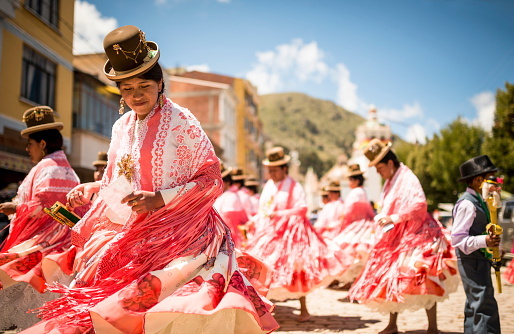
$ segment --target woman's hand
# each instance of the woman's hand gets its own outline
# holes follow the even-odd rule
[[[381,227],[385,226],[389,224],[393,224],[394,226],[394,223],[390,216],[384,216],[378,220],[378,222]]]
[[[67,206],[72,209],[76,207],[81,206],[87,204],[91,201],[92,196],[100,190],[100,183],[96,182],[87,183],[81,184],[72,189],[66,196],[67,200]]]
[[[6,202],[1,204],[0,205],[0,213],[4,213],[6,215],[10,215],[16,213],[16,209],[17,205],[15,203],[11,202]]]
[[[133,208],[131,209],[138,214],[142,214],[162,207],[165,205],[164,201],[160,192],[139,191],[135,191],[122,199],[122,204],[126,203]]]

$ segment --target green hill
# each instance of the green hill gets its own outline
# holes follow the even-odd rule
[[[278,94],[261,95],[260,113],[263,124],[263,131],[268,140],[289,150],[298,150],[302,164],[299,169],[303,172],[311,165],[319,177],[335,163],[337,157],[343,153],[350,157],[352,150],[352,145],[355,139],[355,128],[366,120],[363,117],[348,111],[330,101],[317,99],[301,93],[282,93]]]

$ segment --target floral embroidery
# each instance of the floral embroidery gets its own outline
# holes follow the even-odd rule
[[[225,278],[222,274],[218,273],[216,273],[212,276],[212,280],[207,281],[208,287],[208,293],[213,303],[214,308],[218,305],[224,294],[223,292],[225,285]]]
[[[191,149],[186,145],[180,145],[177,149],[177,157],[182,160],[190,160],[192,157]]]
[[[240,273],[236,271],[232,276],[229,285],[235,289],[241,292],[248,298],[251,300],[258,315],[261,317],[269,311],[259,295],[256,291],[252,286],[246,286]]]
[[[38,251],[30,254],[22,258],[21,258],[17,261],[15,266],[17,271],[18,271],[24,274],[31,270],[33,268],[40,262],[42,258],[42,254]]]
[[[143,312],[157,304],[161,289],[161,281],[155,276],[149,273],[138,283],[136,288],[135,282],[119,292],[120,301],[119,302],[124,309],[139,312]]]
[[[191,127],[186,131],[189,135],[191,139],[193,139],[201,137],[201,130],[200,128],[195,126],[196,125],[191,125]]]
[[[242,256],[237,258],[237,262],[239,267],[239,269],[248,280],[259,280],[262,268],[262,265],[255,261],[252,257]]]
[[[177,135],[176,139],[178,143],[183,143],[185,138],[183,135]]]

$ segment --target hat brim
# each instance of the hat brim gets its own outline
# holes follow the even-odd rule
[[[261,163],[265,166],[280,166],[288,163],[291,159],[292,158],[288,155],[285,155],[284,158],[276,161],[271,161],[270,163],[269,159],[264,159]]]
[[[327,187],[323,190],[327,191],[331,192],[330,191],[334,192],[341,191],[341,188],[339,187]]]
[[[357,172],[353,172],[346,175],[347,178],[354,176],[356,176],[363,175],[364,173],[363,171],[359,171]]]
[[[245,181],[244,186],[259,186],[259,182],[255,181]]]
[[[232,180],[237,181],[246,179],[247,178],[243,175],[238,175],[236,176],[232,175]]]
[[[54,123],[49,123],[37,125],[28,128],[21,131],[20,133],[22,137],[27,138],[32,133],[38,132],[46,130],[55,129],[59,130],[59,131],[63,129],[63,123],[61,122],[52,122]]]
[[[464,183],[468,180],[483,174],[495,172],[498,172],[499,170],[499,169],[495,167],[496,168],[489,168],[471,175],[458,179],[459,182],[463,182]]]
[[[232,172],[233,168],[230,167],[228,168],[222,172],[221,173],[221,178],[223,178],[227,176]]]
[[[106,62],[103,69],[104,73],[109,80],[116,81],[120,81],[131,78],[139,76],[145,73],[151,69],[157,62],[160,56],[160,51],[157,43],[151,41],[147,41],[147,44],[150,49],[149,53],[150,52],[156,52],[156,54],[148,61],[135,68],[128,71],[120,71],[116,72],[113,68],[109,59]]]
[[[390,151],[392,144],[393,143],[389,142],[382,148],[382,151],[376,156],[374,160],[370,161],[370,162],[368,165],[368,167],[370,167],[374,166]]]
[[[95,160],[97,161],[93,161],[92,165],[95,166],[99,165],[103,165],[105,166],[107,165],[107,161],[101,160]]]

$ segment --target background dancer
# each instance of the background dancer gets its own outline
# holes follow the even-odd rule
[[[363,173],[358,164],[353,164],[348,167],[348,172],[347,176],[349,185],[351,189],[344,201],[344,208],[341,225],[343,227],[333,239],[333,243],[337,246],[338,252],[338,256],[345,265],[344,274],[337,278],[340,283],[345,284],[347,288],[355,280],[362,270],[376,241],[380,239],[382,230],[378,228],[377,224],[373,219],[375,214],[363,187],[364,183]]]
[[[390,313],[389,323],[381,334],[398,333],[397,320],[398,313],[408,309],[413,310],[426,308],[428,323],[427,334],[438,334],[436,302],[446,299],[449,293],[456,290],[458,282],[455,260],[450,243],[442,226],[428,213],[425,195],[418,179],[407,166],[400,162],[391,148],[391,142],[383,143],[378,139],[372,139],[364,149],[364,154],[370,160],[369,167],[375,166],[377,171],[385,181],[381,194],[380,204],[381,210],[376,219],[381,227],[389,228],[375,245],[361,274],[349,291],[349,298],[360,302],[383,313]]]
[[[314,226],[316,231],[326,240],[332,240],[342,228],[344,211],[344,205],[341,199],[341,187],[339,181],[331,181],[327,186],[323,187],[323,190],[328,193],[328,201],[324,204],[322,208],[318,213],[318,217]]]
[[[80,182],[70,165],[62,148],[63,138],[60,131],[63,127],[62,122],[55,122],[53,109],[44,105],[26,110],[22,118],[28,127],[20,132],[23,138],[28,138],[26,150],[32,162],[36,164],[30,171],[19,187],[17,196],[10,202],[0,204],[0,211],[12,216],[9,235],[2,247],[0,255],[0,277],[2,290],[0,292],[0,328],[8,328],[14,325],[19,329],[26,328],[40,320],[33,314],[27,314],[28,310],[40,307],[44,302],[59,296],[46,291],[45,283],[57,280],[52,269],[57,265],[63,271],[71,273],[67,259],[59,255],[71,246],[71,242],[69,228],[54,220],[44,212],[42,208],[50,208],[57,200],[66,204],[66,194]]]
[[[214,206],[230,229],[233,241],[237,248],[241,248],[243,241],[243,237],[241,231],[238,226],[243,225],[248,221],[248,218],[242,204],[238,193],[238,189],[232,186],[232,175],[231,177],[232,168],[223,166],[225,164],[221,164],[221,176],[223,181],[224,191],[215,201]]]
[[[267,263],[275,270],[272,280],[268,297],[273,299],[282,300],[293,298],[300,298],[300,314],[297,320],[301,322],[309,320],[310,316],[308,310],[305,296],[318,287],[328,285],[342,269],[342,265],[334,256],[332,252],[314,230],[306,216],[307,208],[305,193],[300,184],[288,176],[288,164],[292,157],[284,153],[283,147],[274,147],[266,152],[267,158],[263,160],[263,165],[267,167],[270,178],[265,185],[262,192],[259,205],[259,211],[255,218],[255,232],[246,249],[248,253],[261,259]]]

